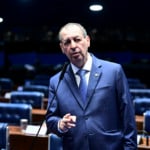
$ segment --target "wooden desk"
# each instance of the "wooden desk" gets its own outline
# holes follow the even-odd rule
[[[40,124],[45,118],[46,110],[42,109],[32,109],[32,124]]]
[[[35,138],[35,136],[29,135],[22,133],[20,127],[18,126],[9,126],[9,140],[10,150],[31,150],[31,147],[33,140],[34,142],[32,149],[33,150],[48,150],[48,136],[39,136]]]
[[[10,101],[10,99],[6,98],[5,98],[2,96],[0,96],[0,102],[4,102],[9,103]]]
[[[136,115],[135,117],[137,128],[138,131],[142,131],[143,129],[144,116],[140,116]]]

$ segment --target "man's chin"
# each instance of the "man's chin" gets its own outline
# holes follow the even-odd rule
[[[79,62],[83,60],[82,59],[80,55],[73,57],[73,61],[75,62]]]
[[[82,59],[80,58],[76,58],[75,60],[74,58],[72,62],[75,66],[80,67],[82,66]]]

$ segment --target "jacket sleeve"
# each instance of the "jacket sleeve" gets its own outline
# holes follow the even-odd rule
[[[131,99],[131,95],[130,93],[128,84],[127,79],[123,70],[121,66],[119,64],[119,68],[117,72],[117,83],[116,81],[117,87],[118,99],[120,102],[120,109],[122,121],[122,124],[124,136],[124,150],[136,150],[137,148],[137,132],[135,120],[135,115],[134,110],[133,103]]]

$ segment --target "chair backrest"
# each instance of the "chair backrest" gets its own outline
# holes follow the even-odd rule
[[[9,141],[8,138],[9,140],[8,128],[8,124],[6,123],[0,123],[0,150],[8,150],[9,145]]]
[[[143,129],[145,132],[150,133],[150,110],[146,110],[148,111],[144,112],[143,116],[144,115]]]
[[[62,142],[62,138],[57,136],[56,134],[50,133],[48,139],[48,150],[63,150]]]
[[[31,82],[32,85],[42,85],[49,86],[49,80],[50,76],[45,74],[37,74],[33,80]]]
[[[135,112],[135,115],[143,115],[144,112],[148,110],[150,110],[150,98],[135,98],[133,101],[134,108]]]
[[[38,108],[42,109],[43,107],[43,102],[44,94],[40,92],[26,91],[13,91],[12,93],[11,91],[10,98],[10,102],[13,103],[22,103],[29,104],[34,108]]]
[[[146,87],[147,86],[143,83],[137,78],[128,78],[129,88],[132,89],[145,89]]]
[[[130,89],[130,92],[133,100],[136,98],[141,98],[145,97],[150,98],[150,89]]]
[[[7,92],[11,92],[9,91],[13,90],[13,83],[12,79],[8,78],[0,78],[0,88],[2,96],[3,95]]]
[[[32,119],[32,106],[28,104],[21,104],[5,103],[0,103],[0,122],[7,123],[10,125],[20,125],[20,119],[28,119],[28,122],[31,123]]]
[[[28,85],[23,87],[23,91],[35,91],[42,92],[43,93],[45,98],[48,98],[48,93],[49,89],[48,86],[44,85]]]

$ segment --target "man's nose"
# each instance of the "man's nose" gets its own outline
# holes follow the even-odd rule
[[[71,48],[75,48],[76,46],[76,42],[73,40],[71,40],[70,46]]]

